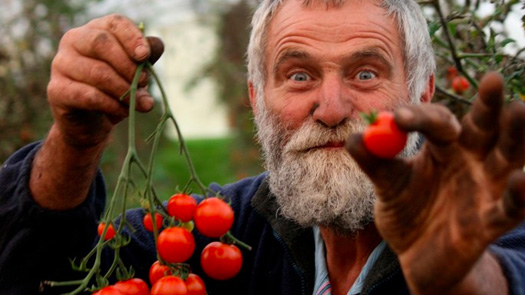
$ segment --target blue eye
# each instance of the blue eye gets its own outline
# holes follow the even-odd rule
[[[375,73],[372,72],[367,70],[365,70],[358,73],[358,79],[361,80],[370,80],[377,77],[376,76]]]
[[[300,82],[308,81],[310,77],[305,73],[303,72],[300,72],[293,74],[291,77],[292,80]]]

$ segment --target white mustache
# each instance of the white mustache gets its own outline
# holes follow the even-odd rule
[[[348,121],[341,125],[334,128],[329,128],[314,122],[308,121],[301,126],[298,130],[291,134],[289,141],[285,145],[283,149],[283,153],[299,153],[306,152],[312,149],[335,143],[344,143],[352,133],[356,133],[363,132],[366,126],[362,121]]]

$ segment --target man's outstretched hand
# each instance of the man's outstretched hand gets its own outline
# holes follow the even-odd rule
[[[402,130],[419,132],[427,138],[420,152],[412,158],[386,160],[375,157],[364,148],[361,134],[355,134],[348,139],[347,149],[375,185],[378,198],[375,209],[375,223],[383,237],[397,254],[409,287],[414,294],[505,294],[507,287],[499,263],[487,250],[489,244],[521,222],[525,216],[525,174],[522,169],[525,163],[525,104],[517,101],[504,106],[503,79],[499,74],[489,73],[480,82],[479,96],[460,124],[445,107],[432,104],[415,105],[398,109],[395,114],[396,122]]]

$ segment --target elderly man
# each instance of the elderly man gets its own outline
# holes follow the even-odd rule
[[[196,255],[189,260],[193,271],[204,277],[210,294],[525,294],[525,228],[518,226],[525,215],[525,176],[521,170],[525,162],[525,105],[518,103],[503,107],[503,81],[493,73],[481,82],[479,98],[461,125],[445,108],[429,104],[434,92],[434,63],[426,24],[415,1],[303,0],[263,0],[255,14],[248,53],[249,91],[268,172],[224,187],[210,186],[229,198],[237,216],[231,232],[254,248],[244,253],[243,269],[233,280],[213,281],[203,275]],[[55,120],[45,141],[21,149],[6,162],[0,174],[2,235],[0,261],[0,290],[9,294],[36,294],[39,280],[73,278],[66,258],[84,255],[96,238],[95,227],[104,203],[104,183],[97,171],[98,162],[114,125],[127,116],[127,107],[117,99],[128,89],[137,63],[157,55],[158,40],[145,38],[130,20],[113,14],[66,33],[53,64],[48,96]],[[376,158],[365,149],[359,132],[364,129],[358,113],[374,110],[396,110],[395,120],[404,131],[417,131],[427,138],[419,150],[417,133],[412,134],[402,158],[387,160]],[[130,245],[123,249],[122,258],[135,267],[138,276],[146,278],[149,266],[156,260],[152,236],[137,226]],[[137,110],[150,111],[154,102],[143,87],[139,92]],[[139,210],[128,212],[130,223],[139,223],[143,213]],[[197,254],[209,240],[197,235]],[[142,75],[141,86],[147,84],[148,75]]]

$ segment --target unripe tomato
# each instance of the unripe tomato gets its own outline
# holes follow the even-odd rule
[[[224,280],[232,278],[239,273],[242,266],[242,253],[235,245],[231,245],[220,242],[212,242],[203,249],[201,256],[201,265],[205,273],[210,277],[217,280]]]
[[[197,275],[196,274],[190,273],[186,279],[185,282],[187,287],[188,293],[188,295],[206,295],[206,290],[205,285],[202,279]]]
[[[157,249],[160,256],[165,260],[170,263],[180,263],[184,262],[189,259],[192,255],[194,251],[195,247],[195,241],[193,236],[190,232],[183,228],[179,227],[173,227],[163,230],[159,235],[157,241]]]
[[[141,279],[137,278],[132,278],[132,279],[116,282],[118,283],[114,284],[114,288],[118,290],[123,294],[121,295],[149,295],[149,289],[147,283]]]
[[[194,217],[195,225],[200,233],[205,236],[213,238],[217,238],[227,233],[230,229],[234,220],[234,213],[231,207],[221,199],[216,197],[211,197],[202,201],[197,207]]]
[[[454,78],[452,82],[452,87],[455,93],[460,95],[464,93],[465,91],[469,89],[470,85],[469,81],[463,76],[458,76]]]
[[[151,291],[151,295],[186,295],[188,294],[186,285],[184,281],[180,278],[176,276],[170,275],[162,278],[157,281],[152,287]]]
[[[114,228],[112,224],[109,224],[109,226],[105,235],[103,238],[107,241],[107,240],[111,240],[115,235],[116,233]],[[106,226],[104,222],[100,222],[97,229],[99,237],[100,236],[102,236],[105,226]]]
[[[148,230],[148,231],[153,232],[153,224],[151,214],[152,213],[148,212],[144,215],[143,220],[144,227]],[[155,213],[155,218],[156,226],[157,230],[160,230],[162,228],[162,224],[163,220],[162,215],[158,213]]]
[[[121,292],[113,286],[107,286],[91,294],[94,295],[125,295]]]
[[[394,116],[392,112],[383,111],[378,113],[376,118],[365,130],[363,134],[363,142],[368,151],[378,157],[388,159],[395,157],[400,151],[402,151],[407,141],[408,135],[399,129],[394,120]]]
[[[171,275],[172,274],[168,266],[166,265],[161,265],[159,261],[155,261],[150,268],[149,272],[149,276],[150,284],[153,285],[161,278],[167,275]]]

